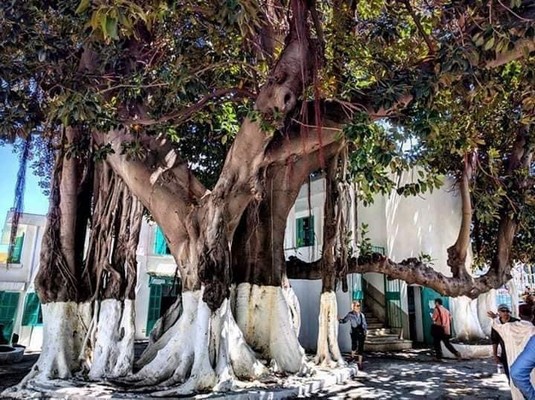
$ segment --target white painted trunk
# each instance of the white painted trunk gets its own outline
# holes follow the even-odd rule
[[[520,321],[512,323],[501,324],[496,318],[493,322],[493,327],[500,335],[504,342],[507,356],[508,365],[512,366],[515,360],[525,347],[526,344],[535,333],[535,327],[530,322],[524,321]],[[513,400],[522,400],[524,397],[511,380],[511,392]],[[531,374],[531,382],[535,387],[535,370],[533,370]]]
[[[252,285],[248,283],[241,283],[236,290],[235,314],[238,325],[243,333],[248,344],[255,350],[261,353],[263,357],[271,360],[273,369],[292,373],[303,372],[307,370],[303,348],[299,345],[298,336],[299,319],[295,319],[298,312],[297,303],[292,288],[284,289],[280,287]]]
[[[98,320],[94,337],[94,352],[89,374],[90,379],[95,380],[103,378],[115,378],[128,375],[132,370],[134,357],[135,311],[135,305],[133,300],[127,300],[121,301],[113,299],[108,299],[103,301],[99,305]]]
[[[79,357],[91,317],[91,303],[59,302],[42,304],[43,322],[43,343],[40,357],[30,372],[18,386],[22,388],[35,382],[41,382],[53,379],[67,379],[71,377],[73,372],[79,369],[80,365]]]
[[[338,345],[338,327],[339,327],[336,295],[334,291],[321,293],[320,302],[319,323],[318,332],[317,353],[314,361],[322,366],[333,367],[337,364],[341,366],[345,364]]]
[[[496,290],[491,290],[488,292],[480,295],[477,300],[478,308],[477,310],[478,314],[478,319],[483,332],[485,336],[490,337],[492,326],[492,320],[488,317],[487,312],[496,310],[497,305],[496,302]]]
[[[452,304],[451,310],[455,325],[456,338],[462,341],[468,341],[480,338],[484,338],[485,336],[480,323],[478,312],[478,299],[473,300],[465,296],[462,296],[451,300]]]
[[[235,321],[230,309],[228,300],[225,300],[219,309],[213,313],[201,299],[203,290],[194,292],[186,292],[182,293],[183,312],[175,324],[156,342],[149,347],[155,346],[159,350],[146,349],[154,355],[148,363],[129,380],[137,381],[136,386],[144,386],[158,384],[162,391],[151,394],[158,396],[172,396],[208,390],[229,390],[235,385],[235,378],[246,379],[255,379],[264,373],[265,369],[247,345],[242,334]],[[165,388],[179,383],[183,384],[174,390]]]
[[[296,337],[298,337],[300,329],[301,323],[301,312],[300,308],[299,301],[294,291],[291,286],[282,289],[283,294],[286,300],[288,305],[293,327]]]

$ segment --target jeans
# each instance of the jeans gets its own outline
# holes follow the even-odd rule
[[[535,366],[535,335],[530,338],[523,350],[519,355],[513,364],[510,369],[511,378],[516,387],[521,391],[526,400],[535,400],[535,387],[531,384],[530,375]]]

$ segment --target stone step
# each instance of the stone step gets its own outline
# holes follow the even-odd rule
[[[367,336],[367,340],[372,341],[392,341],[399,340],[399,335],[391,333],[381,333],[379,334],[368,334]]]
[[[384,324],[382,323],[368,323],[368,329],[369,331],[375,329],[385,329]]]
[[[366,317],[367,324],[368,323],[382,323],[382,321],[375,317]]]
[[[368,332],[368,336],[373,337],[386,337],[399,338],[399,334],[392,332],[388,329],[384,328],[380,329],[372,329],[374,330],[369,329]]]
[[[384,341],[370,341],[366,340],[364,348],[365,352],[373,352],[392,351],[396,351],[408,349],[412,348],[412,341],[408,340],[404,340],[396,339],[398,340]]]

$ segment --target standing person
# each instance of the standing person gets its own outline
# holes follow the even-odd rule
[[[531,374],[535,366],[535,326],[526,321],[519,321],[506,323],[502,323],[495,317],[493,321],[493,327],[499,334],[503,340],[506,349],[508,362],[511,366],[510,371],[511,379],[510,383],[512,398],[514,400],[535,400],[535,374]],[[489,316],[498,314],[488,312]]]
[[[461,355],[453,346],[449,340],[451,333],[451,314],[443,305],[442,299],[438,298],[435,301],[435,307],[432,316],[433,323],[431,333],[433,337],[433,341],[435,353],[435,358],[440,361],[443,357],[441,345],[441,342],[444,342],[445,347],[460,360]]]
[[[510,380],[509,365],[507,360],[507,356],[505,348],[504,340],[494,327],[491,330],[491,339],[493,350],[493,356],[496,364],[502,364],[504,372],[508,380]],[[511,316],[511,310],[507,304],[500,304],[498,307],[498,314],[491,312],[486,313],[492,318],[498,317],[496,321],[497,324],[503,324],[515,322],[520,320]]]
[[[339,323],[345,323],[349,321],[351,326],[351,340],[352,346],[351,357],[359,356],[357,361],[359,369],[362,369],[364,343],[367,332],[367,324],[365,316],[361,311],[361,305],[359,301],[353,301],[352,306],[352,310],[343,318],[339,319]]]

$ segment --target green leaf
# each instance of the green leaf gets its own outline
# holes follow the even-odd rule
[[[495,41],[494,36],[493,36],[489,38],[489,39],[485,44],[483,48],[485,49],[483,50],[488,50],[492,48],[494,45]]]
[[[106,16],[105,20],[106,22],[106,29],[105,34],[107,33],[108,36],[115,40],[119,39],[118,34],[118,32],[117,27],[118,29],[117,19],[112,17]]]
[[[81,14],[83,13],[89,8],[90,4],[90,0],[81,0],[81,1],[75,12],[77,14]]]

